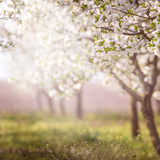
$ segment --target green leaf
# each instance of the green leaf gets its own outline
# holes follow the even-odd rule
[[[152,22],[149,26],[151,27],[149,28],[156,28],[156,24]]]
[[[95,42],[96,41],[98,40],[98,35],[94,35],[93,37]]]
[[[160,31],[156,33],[159,38],[160,36]]]
[[[154,47],[155,45],[150,43],[149,42],[148,47]]]
[[[157,39],[152,39],[153,42],[157,41]]]
[[[101,41],[97,44],[100,46],[103,46],[105,42],[105,40]]]
[[[107,52],[112,50],[108,47],[104,48],[106,47],[103,47],[105,52],[107,53]]]
[[[144,3],[142,3],[141,6],[146,7]]]
[[[95,20],[95,23],[97,23],[100,17],[100,15],[96,15],[98,16],[94,16]]]
[[[81,9],[83,12],[87,7],[87,5],[86,4],[82,4]]]

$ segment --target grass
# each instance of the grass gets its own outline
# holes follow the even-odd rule
[[[127,160],[134,159],[139,160],[156,159],[160,159],[160,157],[157,156],[155,151],[150,140],[149,134],[145,124],[142,116],[140,114],[140,122],[141,136],[142,140],[132,140],[130,129],[130,124],[128,115],[104,114],[99,114],[95,115],[93,114],[85,116],[82,122],[74,119],[74,117],[68,116],[63,117],[50,115],[46,114],[26,114],[22,113],[20,114],[0,113],[0,160],[43,160],[53,159],[62,160],[80,160],[84,159],[91,160],[120,160],[122,159]],[[160,115],[155,118],[157,126],[160,124]],[[160,126],[158,130],[160,134]]]

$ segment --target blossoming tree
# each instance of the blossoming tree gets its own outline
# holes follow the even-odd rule
[[[36,38],[34,34],[30,31],[27,32],[23,34],[24,35],[20,38],[17,38],[12,41],[14,41],[18,44],[15,46],[15,50],[14,54],[10,54],[13,56],[8,60],[8,69],[10,73],[10,77],[8,80],[15,84],[16,88],[20,91],[24,91],[37,98],[37,101],[40,112],[42,109],[42,104],[41,97],[43,94],[46,98],[48,102],[48,106],[50,107],[50,112],[53,113],[54,113],[54,107],[52,103],[52,100],[48,95],[50,85],[49,83],[44,85],[40,83],[35,83],[35,80],[31,78],[32,72],[30,71],[31,69],[35,71],[36,67],[34,63],[35,59],[35,57],[33,53],[36,49],[37,47],[39,48],[37,41],[30,43],[32,39]],[[38,73],[36,72],[34,72],[35,76],[36,77]],[[39,77],[39,81],[42,82],[40,75]]]
[[[52,80],[55,84],[59,84],[59,89],[64,93],[69,96],[73,94],[75,86],[84,80],[85,71],[82,62],[87,53],[90,53],[87,60],[88,64],[97,64],[99,70],[112,75],[127,93],[131,95],[137,101],[141,102],[142,106],[142,112],[151,136],[152,142],[158,153],[160,153],[160,141],[154,121],[154,118],[151,105],[151,98],[156,86],[158,76],[160,72],[158,54],[159,56],[160,42],[160,5],[159,1],[139,0],[101,0],[81,1],[73,0],[74,5],[67,1],[58,1],[62,6],[67,4],[66,9],[61,11],[59,19],[56,19],[60,13],[53,9],[53,2],[49,1],[38,2],[36,1],[28,3],[28,17],[25,22],[30,23],[37,22],[41,25],[35,31],[38,32],[39,28],[43,28],[43,32],[38,33],[42,46],[49,48],[45,54],[39,53],[37,56],[37,66],[43,71],[38,74],[43,76],[45,82]],[[79,19],[81,23],[77,20],[77,26],[70,25],[72,21],[67,14],[69,8],[73,10],[72,14]],[[93,45],[87,41],[94,40],[89,36],[94,34],[95,46],[95,53],[92,49]],[[49,93],[56,94],[59,92],[54,90]],[[78,57],[73,54],[78,52]],[[89,32],[94,30],[95,34]],[[71,61],[76,64],[71,65]],[[84,58],[82,53],[85,53]],[[93,30],[91,27],[93,24]],[[82,30],[85,32],[80,32]]]
[[[10,37],[12,33],[12,29],[8,27],[13,21],[17,22],[17,24],[21,24],[22,22],[20,18],[21,10],[24,6],[24,2],[21,0],[1,0],[0,3],[0,18],[1,22],[0,29],[1,27],[0,38],[0,46],[1,50],[6,50],[6,49],[10,50],[14,50],[14,48],[15,44],[10,40]]]
[[[57,5],[58,4],[48,1],[33,1],[26,1],[26,5],[24,11],[24,16],[22,16],[23,23],[20,27],[20,31],[22,32],[22,37],[25,32],[29,32],[26,30],[32,30],[32,34],[34,34],[37,38],[36,42],[40,43],[32,50],[30,46],[35,46],[34,44],[26,42],[23,44],[29,48],[30,48],[28,52],[31,52],[32,55],[35,54],[35,66],[30,69],[31,78],[37,85],[41,85],[43,87],[48,86],[49,94],[52,98],[53,95],[62,99],[65,97],[70,97],[78,92],[81,87],[81,84],[95,72],[88,66],[86,66],[85,61],[86,55],[94,52],[94,44],[89,42],[94,40],[89,38],[92,32],[86,30],[85,24],[81,25],[78,21],[75,25],[69,11],[69,8],[61,10]],[[78,105],[79,107],[78,111],[82,112],[81,109],[81,105]],[[81,119],[81,113],[79,117]],[[65,16],[65,20],[63,19]]]
[[[96,42],[95,49],[97,53],[93,56],[88,57],[88,63],[97,63],[101,66],[106,65],[108,66],[101,68],[107,68],[114,77],[122,87],[127,92],[138,101],[142,102],[142,112],[144,117],[151,136],[152,142],[158,153],[160,153],[160,140],[156,128],[154,121],[154,118],[151,105],[151,98],[156,86],[157,78],[160,72],[159,66],[160,42],[160,1],[156,0],[152,1],[148,0],[109,0],[105,1],[101,0],[92,0],[78,1],[76,0],[71,3],[68,1],[58,1],[62,6],[66,4],[69,5],[74,3],[76,7],[73,10],[72,14],[76,17],[80,18],[85,14],[92,22],[97,34],[94,38]],[[138,93],[133,90],[135,86],[131,84],[131,88],[127,85],[122,77],[126,77],[128,72],[136,77],[137,74],[140,81],[139,85],[138,89],[142,90]],[[129,56],[128,67],[124,69],[124,64],[127,66],[125,61],[122,60],[125,55]],[[122,69],[118,69],[115,66],[120,58],[121,64]],[[138,62],[142,59],[145,59],[145,64],[142,65]],[[148,67],[150,71],[147,72],[147,74],[143,71]],[[124,76],[119,75],[120,71]],[[133,77],[131,83],[135,81]],[[132,73],[128,68],[132,70]]]

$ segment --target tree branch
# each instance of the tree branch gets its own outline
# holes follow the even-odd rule
[[[133,33],[122,32],[122,34],[127,35],[131,35],[132,36],[136,35],[141,34],[141,32],[137,32]],[[107,27],[96,27],[99,28],[110,31],[114,32],[114,29],[111,29]]]
[[[139,77],[141,81],[144,86],[145,89],[148,85],[148,83],[144,81],[145,77],[145,76],[140,67],[137,59],[137,54],[135,53],[131,58],[132,61],[136,68],[136,69],[138,72]]]
[[[116,74],[111,71],[111,73],[118,81],[118,82],[125,91],[136,99],[136,100],[141,102],[142,101],[141,97],[130,89],[123,81],[118,78]]]
[[[144,30],[141,29],[140,32],[135,32],[131,30],[129,30],[133,33],[123,32],[122,33],[122,34],[127,35],[133,36],[141,34],[142,35],[149,41],[153,40],[151,39],[153,38],[150,38],[146,35],[148,34],[145,34]],[[114,29],[113,29],[106,27],[98,27],[96,28],[101,28],[101,29],[110,31],[114,33]]]
[[[82,38],[78,38],[77,41],[79,41],[83,39],[89,40],[93,42],[95,42],[93,38],[89,37],[80,37]]]
[[[153,66],[152,79],[152,84],[150,85],[155,86],[157,81],[157,77],[159,74],[158,67],[157,66],[158,60],[158,56],[155,55],[154,58],[153,63],[152,61]]]

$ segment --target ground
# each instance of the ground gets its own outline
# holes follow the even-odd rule
[[[125,159],[123,160],[135,159],[139,160],[156,159],[160,159],[157,155],[153,147],[143,118],[140,113],[140,123],[141,137],[139,137],[135,140],[132,139],[130,129],[130,124],[128,115],[108,114],[110,113],[98,114],[92,114],[84,116],[82,121],[77,120],[71,116],[64,116],[64,117],[45,114],[46,113],[31,113],[33,114],[25,113],[14,114],[8,113],[0,113],[0,160],[46,160],[52,159],[63,160],[79,160],[83,159],[92,160],[118,160]],[[157,115],[155,118],[158,127],[160,123],[160,116]],[[160,127],[157,128],[160,134]]]

